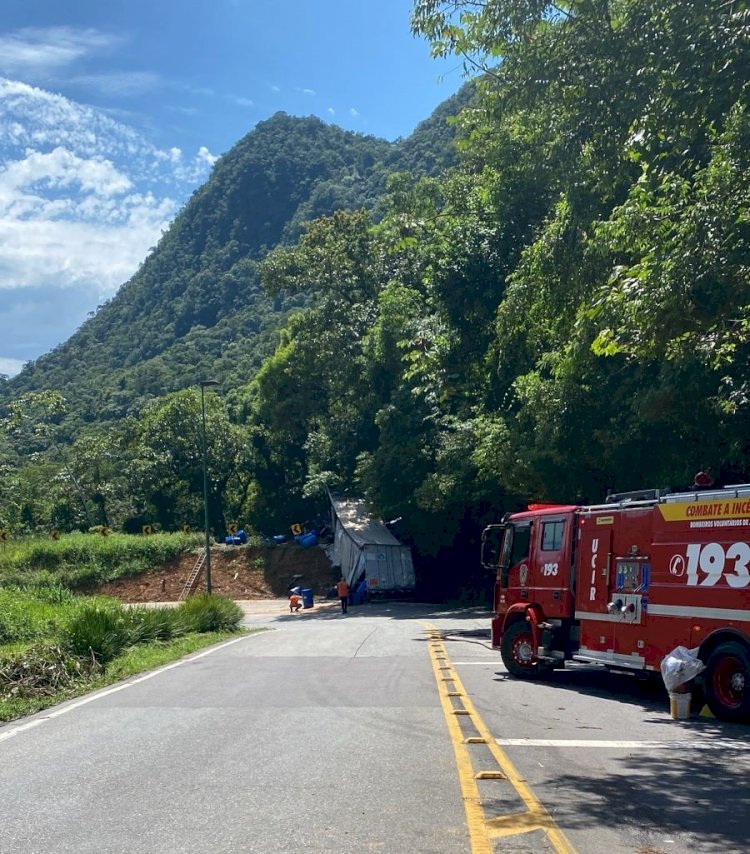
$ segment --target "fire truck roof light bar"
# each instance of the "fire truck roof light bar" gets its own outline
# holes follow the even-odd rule
[[[603,504],[585,506],[581,508],[581,513],[586,514],[594,512],[609,511],[620,508],[643,507],[648,507],[658,503],[657,499],[637,501],[626,499],[616,503],[610,502]]]
[[[651,488],[641,490],[618,493],[614,493],[607,496],[606,503],[611,504],[621,504],[625,502],[653,502],[659,499],[665,490]]]
[[[585,506],[580,509],[584,513],[598,512],[627,507],[647,507],[659,503],[681,503],[695,501],[725,500],[729,498],[738,498],[750,496],[750,484],[735,484],[716,489],[674,493],[667,493],[663,490],[654,489],[623,493],[616,493],[608,496],[605,503]]]

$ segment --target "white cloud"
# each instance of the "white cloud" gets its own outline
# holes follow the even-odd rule
[[[63,147],[57,147],[47,154],[32,150],[27,150],[25,158],[11,163],[0,173],[0,200],[5,193],[42,185],[54,189],[78,188],[83,193],[95,193],[107,197],[127,191],[132,187],[132,183],[128,177],[116,169],[111,162],[99,157],[82,159]]]
[[[143,204],[142,209],[132,208],[125,221],[115,224],[59,220],[0,220],[0,289],[31,287],[43,282],[59,287],[75,285],[92,285],[100,297],[110,295],[132,275],[149,250],[157,241],[168,220],[158,216],[166,211]]]
[[[154,149],[132,128],[91,107],[73,102],[62,96],[28,84],[0,77],[0,155],[4,155],[6,146],[11,145],[41,148],[62,145],[74,150],[81,156],[95,156],[105,151],[110,157],[134,155],[139,151],[145,156]]]
[[[196,161],[200,163],[204,163],[210,167],[212,167],[218,159],[218,157],[210,153],[206,146],[201,146],[196,156]]]
[[[351,107],[349,111],[350,116],[354,118],[355,118],[359,117],[360,113],[353,107]]]
[[[94,29],[78,29],[69,27],[36,28],[30,27],[0,36],[0,71],[5,74],[13,74],[35,72],[45,74],[68,65],[91,53],[109,49],[121,40],[117,37],[102,33]]]
[[[21,360],[10,358],[6,358],[0,357],[0,373],[4,374],[10,377],[14,376],[20,372],[24,364]]]
[[[76,75],[69,78],[70,83],[81,85],[96,90],[105,96],[130,96],[141,95],[151,91],[162,85],[162,81],[159,75],[151,72],[113,72],[107,73]]]
[[[227,100],[239,106],[244,107],[251,107],[255,106],[254,100],[242,96],[226,95]]]
[[[329,107],[327,111],[331,116],[335,116],[336,114],[334,109],[335,108]]]
[[[302,88],[297,91],[299,91],[303,94],[309,95],[311,96],[315,96],[316,94],[315,90],[308,88]]]
[[[34,86],[0,77],[0,163],[6,160],[6,149],[22,147],[43,151],[63,146],[83,158],[105,157],[115,163],[126,162],[128,176],[134,183],[140,180],[159,180],[166,184],[183,183],[195,184],[206,177],[208,162],[205,157],[196,157],[191,163],[173,156],[173,150],[165,152],[152,145],[135,129],[92,107],[71,101],[62,96]]]
[[[152,145],[135,130],[94,109],[27,84],[0,78],[0,290],[73,288],[102,297],[109,296],[135,272],[177,212],[181,200],[206,177],[217,158],[204,146],[188,158],[177,146],[163,150]]]
[[[129,123],[131,116],[119,109],[100,110],[53,93],[50,88],[72,83],[108,96],[135,96],[166,87],[196,97],[214,97],[213,89],[164,79],[151,71],[90,70],[89,60],[119,47],[128,37],[74,27],[28,28],[0,35],[0,287],[4,307],[0,373],[15,374],[22,366],[21,358],[35,358],[48,346],[53,346],[81,322],[87,310],[113,294],[136,271],[195,187],[204,181],[217,159],[205,145],[191,152],[155,146]],[[34,326],[43,313],[46,319],[37,335],[13,335],[15,329],[29,327],[17,317],[35,318]],[[254,105],[248,98],[235,99],[243,108]],[[193,104],[175,109],[194,114]]]

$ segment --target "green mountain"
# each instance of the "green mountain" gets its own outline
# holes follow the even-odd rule
[[[219,378],[226,390],[251,378],[273,349],[276,331],[289,311],[305,303],[305,295],[271,299],[260,290],[257,264],[275,245],[296,241],[306,222],[341,209],[372,209],[385,189],[388,175],[406,170],[418,175],[437,174],[454,162],[453,129],[448,121],[471,96],[468,87],[439,107],[410,137],[394,143],[345,131],[312,117],[298,118],[279,113],[255,127],[217,162],[210,178],[194,194],[133,277],[67,341],[29,365],[0,390],[6,403],[26,392],[55,389],[69,400],[72,433],[84,423],[108,423],[139,409],[145,401],[185,387],[208,375]]]

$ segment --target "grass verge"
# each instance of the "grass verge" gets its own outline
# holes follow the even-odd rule
[[[263,629],[240,631],[221,631],[205,633],[191,633],[170,641],[142,644],[128,649],[110,661],[105,670],[89,677],[82,677],[73,683],[50,695],[23,698],[15,697],[0,700],[0,722],[7,722],[43,710],[59,703],[91,692],[128,678],[154,669],[177,660],[198,650],[229,639],[255,633]]]

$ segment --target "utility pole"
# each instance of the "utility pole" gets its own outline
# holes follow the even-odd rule
[[[204,499],[204,523],[205,545],[206,585],[207,593],[212,594],[212,587],[210,553],[209,512],[208,485],[207,458],[206,430],[205,411],[205,400],[204,391],[206,387],[220,385],[217,380],[206,379],[200,381],[201,395],[201,429],[202,451],[203,477]]]

